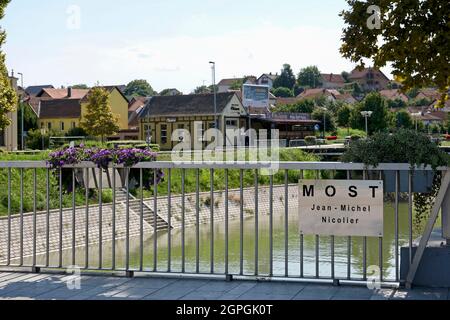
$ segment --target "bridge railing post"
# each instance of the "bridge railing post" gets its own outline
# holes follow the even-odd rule
[[[446,193],[444,197],[441,209],[441,214],[442,232],[442,236],[446,241],[446,245],[450,247],[450,188],[449,188]]]

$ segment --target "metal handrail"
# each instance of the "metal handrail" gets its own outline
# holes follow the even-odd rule
[[[344,170],[395,171],[431,171],[434,169],[430,166],[413,166],[407,163],[382,163],[377,166],[373,166],[360,163],[328,162],[266,162],[260,161],[256,162],[248,161],[232,161],[228,162],[204,161],[177,162],[163,161],[156,161],[152,162],[143,162],[131,167],[135,169],[228,169],[264,169],[271,168],[275,163],[280,170]],[[49,167],[46,161],[0,161],[0,168],[17,168],[30,169],[39,168],[44,169]],[[62,167],[67,169],[78,168],[97,168],[94,162],[82,162],[75,165],[69,165]],[[449,167],[437,167],[435,171],[446,171]],[[124,168],[124,165],[111,165],[110,168]]]

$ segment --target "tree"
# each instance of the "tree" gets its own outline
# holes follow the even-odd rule
[[[405,110],[399,110],[395,115],[395,122],[396,128],[412,129],[414,126],[413,120],[412,119],[409,113]]]
[[[284,87],[279,87],[277,88],[272,90],[272,94],[276,96],[277,97],[293,97],[293,93],[291,89]]]
[[[89,87],[85,84],[77,84],[70,87],[73,89],[89,89]]]
[[[212,90],[206,86],[204,84],[203,86],[199,86],[195,89],[194,89],[193,93],[196,94],[207,94],[212,92]]]
[[[145,80],[132,80],[126,87],[124,93],[126,96],[135,97],[140,96],[145,97],[157,95],[156,94],[151,85]]]
[[[407,105],[407,103],[401,99],[399,98],[397,98],[393,100],[391,99],[387,100],[388,106],[390,108],[397,109],[401,109],[406,107]]]
[[[172,90],[174,89],[166,89],[162,90],[159,94],[161,96],[165,96],[172,95]],[[177,90],[176,96],[177,95],[182,95],[182,93]]]
[[[350,73],[346,71],[343,71],[341,74],[341,75],[346,83],[349,83],[350,81]]]
[[[337,123],[339,126],[347,128],[349,134],[350,125],[350,121],[352,112],[352,108],[348,105],[342,105],[337,111]]]
[[[300,86],[306,86],[312,88],[316,88],[321,86],[322,84],[321,78],[321,74],[317,66],[308,66],[308,67],[301,69],[300,73],[298,75],[298,79],[297,81]]]
[[[365,118],[361,114],[362,111],[371,111],[373,112],[371,116],[368,120],[368,124],[369,134],[376,132],[383,131],[388,128],[391,119],[390,116],[386,101],[378,92],[373,92],[368,94],[362,102],[358,103],[354,109],[353,109],[350,122],[351,122],[351,127],[355,129],[365,130]]]
[[[0,27],[0,131],[11,125],[11,120],[9,116],[8,118],[8,113],[15,111],[18,102],[18,98],[16,93],[14,89],[11,85],[5,63],[5,54],[1,50],[2,45],[5,43],[6,37],[6,33]],[[0,21],[4,16],[4,12],[10,0],[0,0]]]
[[[312,114],[312,119],[315,120],[320,121],[320,130],[323,130],[324,119],[324,115],[325,117],[326,131],[331,132],[335,132],[336,130],[336,123],[333,115],[330,111],[323,108],[316,108]]]
[[[314,101],[310,99],[303,99],[305,100],[301,100],[294,104],[289,105],[285,105],[279,106],[275,108],[274,112],[280,112],[301,113],[306,113],[310,114],[314,111],[315,105]]]
[[[241,90],[244,83],[244,80],[246,79],[242,79],[234,81],[230,87],[230,90]]]
[[[273,87],[276,88],[282,87],[289,88],[294,88],[294,86],[296,82],[295,76],[290,65],[288,64],[284,64],[280,75],[274,80]]]
[[[373,3],[377,5],[381,12],[371,11],[369,7],[372,3],[355,0],[347,0],[349,9],[342,12],[341,15],[346,25],[343,31],[341,52],[343,56],[364,67],[363,59],[371,59],[378,68],[385,66],[389,63],[392,67],[394,76],[402,80],[403,89],[407,90],[416,87],[437,86],[442,94],[440,105],[444,103],[450,83],[450,48],[448,44],[450,39],[450,25],[447,20],[450,15],[450,2],[446,0],[398,0],[394,2],[387,0],[378,0]]]
[[[91,136],[100,136],[103,143],[105,136],[107,136],[116,134],[120,129],[118,122],[118,116],[112,113],[112,112],[109,100],[109,93],[104,89],[99,87],[93,88],[88,98],[87,111],[81,123],[81,127]]]

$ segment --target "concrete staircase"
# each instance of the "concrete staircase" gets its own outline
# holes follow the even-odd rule
[[[144,202],[143,205],[143,216],[144,220],[147,224],[153,228],[155,223],[154,218],[155,218],[153,209],[151,208]],[[129,207],[132,211],[138,215],[140,215],[141,211],[141,200],[136,199],[133,195],[129,194]],[[156,221],[157,231],[164,230],[168,230],[169,226],[168,222],[166,221],[158,215],[156,215]],[[121,203],[126,204],[127,196],[126,190],[122,189],[118,189],[116,192],[116,203]]]

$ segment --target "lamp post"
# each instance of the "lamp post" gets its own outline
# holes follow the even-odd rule
[[[320,107],[320,108],[323,112],[323,139],[325,139],[326,133],[326,115],[327,109],[324,107]]]
[[[42,149],[44,152],[45,148],[45,137],[44,137],[46,133],[46,129],[42,128],[41,131],[42,145]]]
[[[23,100],[21,100],[21,150],[24,150],[25,146],[24,143],[24,111]],[[24,91],[23,74],[24,73],[19,73],[17,74],[21,76],[21,86]]]
[[[362,111],[361,114],[365,119],[366,134],[367,138],[369,136],[368,123],[368,118],[370,118],[372,116],[373,112],[371,111]]]
[[[212,80],[213,84],[214,102],[214,117],[215,129],[218,129],[217,112],[217,100],[216,83],[216,79],[215,81],[216,75],[216,65],[214,61],[210,61],[209,63],[211,64],[212,70]]]

